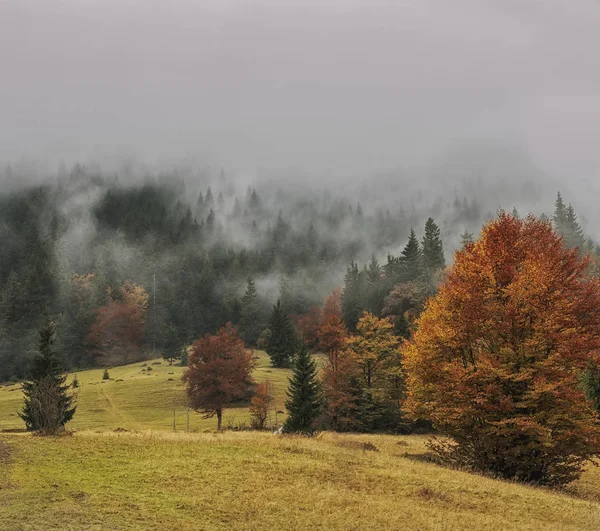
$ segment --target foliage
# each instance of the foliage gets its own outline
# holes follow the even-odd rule
[[[114,296],[109,304],[96,310],[96,319],[89,332],[87,340],[90,349],[97,363],[106,365],[130,363],[141,359],[145,327],[145,315],[148,303],[148,296],[143,287],[128,282],[118,291],[118,296]]]
[[[253,429],[261,430],[265,429],[270,410],[274,399],[274,390],[271,382],[268,379],[258,384],[251,401],[249,409],[251,416],[251,425]]]
[[[19,415],[25,423],[28,430],[34,430],[44,434],[54,434],[63,429],[65,424],[72,419],[76,409],[73,395],[68,394],[68,385],[65,385],[66,376],[62,374],[62,369],[58,355],[53,349],[55,331],[53,322],[49,322],[39,330],[39,353],[33,360],[30,374],[32,379],[24,383],[22,387],[24,398],[24,409]]]
[[[321,394],[319,382],[317,376],[318,371],[315,363],[305,345],[303,344],[295,357],[292,377],[289,382],[288,399],[285,403],[288,415],[282,430],[288,433],[296,433],[313,434],[317,427],[317,423],[321,409]]]
[[[190,406],[194,409],[203,413],[207,419],[216,415],[218,420],[218,429],[221,430],[223,409],[232,403],[247,397],[249,389],[253,385],[252,373],[255,363],[253,353],[246,348],[233,327],[230,323],[220,329],[216,335],[206,335],[193,343],[189,357],[188,366],[182,378],[186,386],[186,391]]]
[[[105,380],[110,380],[110,375],[108,369],[104,369],[102,377],[102,380],[107,381]]]
[[[309,348],[315,348],[318,343],[318,332],[321,319],[321,309],[315,305],[309,308],[308,312],[304,315],[294,315],[292,317],[296,324],[297,334],[300,340],[304,342]]]
[[[548,223],[529,217],[522,221],[502,212],[497,219],[485,226],[479,240],[456,254],[454,264],[438,295],[430,301],[418,322],[418,328],[404,352],[408,381],[408,397],[405,406],[413,417],[430,419],[438,429],[451,437],[452,443],[442,450],[459,463],[506,478],[545,484],[564,484],[578,477],[584,463],[600,453],[600,428],[597,415],[578,385],[579,374],[588,367],[600,345],[600,280],[586,277],[587,259],[580,259],[576,251],[565,248]]]

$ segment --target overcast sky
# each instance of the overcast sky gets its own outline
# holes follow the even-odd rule
[[[414,163],[440,153],[455,143],[478,138],[503,139],[522,146],[546,169],[565,178],[600,179],[600,3],[595,0],[352,0],[288,1],[78,0],[0,0],[0,160],[39,156],[48,160],[124,155],[150,160],[191,156],[234,168],[297,168],[329,172],[368,171]]]

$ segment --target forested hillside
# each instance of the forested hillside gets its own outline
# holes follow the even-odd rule
[[[310,343],[307,325],[333,289],[344,287],[342,303],[345,325],[353,332],[362,310],[393,317],[397,334],[404,337],[427,296],[435,293],[438,277],[462,238],[466,242],[499,206],[464,195],[440,196],[434,191],[415,190],[404,196],[389,182],[380,182],[367,193],[305,186],[300,183],[273,186],[268,181],[251,185],[225,171],[186,173],[176,171],[128,178],[77,165],[45,179],[41,185],[15,186],[21,176],[7,170],[2,181],[10,184],[0,198],[0,381],[25,378],[28,362],[36,348],[37,329],[46,315],[56,322],[58,347],[67,368],[115,365],[137,361],[156,351],[175,350],[231,321],[252,347],[267,326],[272,305],[280,298],[283,311],[297,323]],[[594,246],[585,240],[573,209],[563,204],[556,220],[572,245]],[[387,186],[397,197],[383,197]]]

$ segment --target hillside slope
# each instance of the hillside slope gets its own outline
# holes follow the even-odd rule
[[[187,418],[184,389],[181,379],[184,367],[170,366],[163,360],[152,360],[109,369],[111,380],[102,381],[103,369],[89,370],[76,373],[81,386],[78,390],[78,408],[74,419],[67,427],[73,431],[91,428],[108,428],[172,430],[174,411],[177,431],[187,429]],[[25,427],[17,413],[22,409],[22,396],[19,383],[0,387],[0,429],[17,429]],[[290,370],[270,368],[268,356],[262,351],[257,351],[258,365],[253,376],[258,383],[268,378],[273,384],[276,396],[275,410],[284,411],[285,396]],[[248,404],[242,404],[224,411],[224,425],[249,423]],[[216,419],[205,419],[197,413],[190,412],[190,431],[216,428]],[[271,420],[275,424],[275,412]],[[279,414],[277,420],[284,418]],[[72,381],[72,373],[68,381]]]
[[[594,530],[600,528],[600,474],[594,468],[568,493],[533,488],[446,469],[422,461],[424,437],[366,436],[325,434],[313,439],[252,432],[201,433],[193,434],[160,432],[124,433],[84,431],[71,437],[43,438],[19,434],[0,434],[0,439],[12,446],[12,456],[0,466],[0,529],[196,529],[483,529],[502,530],[519,529]]]

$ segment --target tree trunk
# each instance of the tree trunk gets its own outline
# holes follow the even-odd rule
[[[217,414],[218,426],[218,431],[222,430],[221,429],[222,421],[222,410],[220,409],[218,409],[216,413]]]

